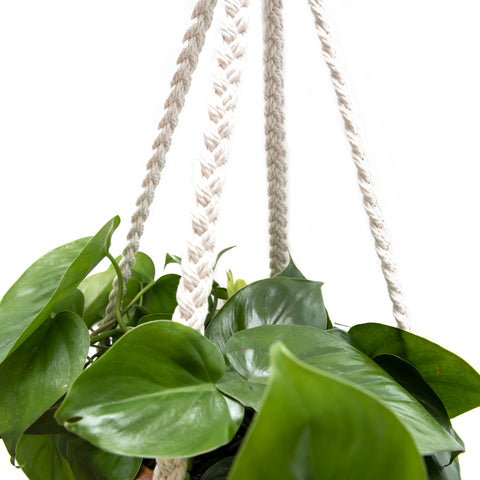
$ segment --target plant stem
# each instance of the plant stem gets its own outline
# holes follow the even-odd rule
[[[117,262],[113,256],[107,251],[106,255],[111,262],[116,272],[118,280],[118,288],[116,301],[115,308],[115,313],[116,319],[119,325],[123,332],[127,332],[128,328],[123,320],[122,313],[120,307],[123,294],[123,276],[119,266]]]
[[[113,319],[101,325],[94,331],[90,334],[90,337],[97,335],[97,334],[106,330],[112,326],[117,322],[116,318]]]
[[[155,280],[150,281],[145,287],[141,289],[128,305],[121,313],[124,314],[134,305],[136,301],[140,299],[147,291],[155,285]]]
[[[105,338],[119,334],[124,333],[124,332],[125,331],[120,328],[116,328],[116,329],[107,331],[90,337],[90,344],[92,345],[97,342]]]

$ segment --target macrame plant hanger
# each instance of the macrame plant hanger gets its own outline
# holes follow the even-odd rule
[[[213,89],[208,108],[208,122],[204,132],[204,143],[200,157],[200,175],[195,186],[195,203],[192,213],[192,228],[182,262],[182,273],[177,293],[178,304],[172,319],[204,333],[204,323],[208,310],[208,297],[212,286],[218,213],[228,157],[247,31],[247,14],[248,0],[223,0],[224,11],[220,29],[221,34],[213,76]],[[287,170],[285,142],[283,76],[283,0],[263,0],[264,48],[265,145],[267,159],[269,211],[270,261],[271,277],[280,272],[288,263],[286,178]],[[321,42],[323,55],[329,70],[357,172],[358,181],[382,270],[393,306],[394,318],[399,328],[410,330],[410,323],[392,252],[391,244],[363,143],[345,74],[338,58],[336,44],[322,0],[308,0],[313,14],[316,31]],[[153,154],[147,165],[147,174],[142,184],[143,190],[137,201],[120,266],[125,285],[129,278],[143,231],[171,142],[208,30],[211,26],[216,0],[198,0],[192,12],[191,23],[184,36],[184,44],[177,61],[177,69],[171,81],[171,91],[164,105],[164,114],[159,125],[159,133],[153,144]],[[187,469],[187,459],[157,459],[153,480],[184,480]],[[115,281],[106,314],[106,322],[113,316],[119,284]]]

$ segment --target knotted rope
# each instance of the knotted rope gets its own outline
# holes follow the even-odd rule
[[[285,143],[283,56],[284,43],[283,38],[282,0],[264,0],[263,5],[264,39],[264,72],[265,126],[267,162],[270,250],[270,264],[271,276],[275,275],[285,268],[289,260],[287,234],[287,219],[288,215],[287,200],[287,167]]]
[[[147,173],[142,184],[143,191],[136,201],[137,208],[131,219],[131,227],[127,236],[127,245],[123,251],[120,266],[125,284],[130,277],[135,258],[149,213],[165,162],[165,158],[170,148],[172,137],[178,123],[179,115],[183,108],[186,95],[189,90],[194,72],[198,63],[198,59],[204,44],[206,33],[210,27],[217,0],[199,0],[194,7],[191,17],[191,23],[184,35],[183,40],[184,44],[177,60],[178,67],[171,81],[171,91],[164,105],[165,112],[158,126],[159,132],[153,144],[154,153],[147,165]],[[115,281],[113,290],[110,295],[105,317],[106,321],[113,317],[118,289],[118,281]]]
[[[376,251],[381,262],[381,266],[387,285],[389,295],[393,305],[393,314],[399,328],[406,330],[411,330],[409,318],[398,276],[396,264],[393,257],[391,242],[378,198],[377,190],[366,153],[351,95],[343,68],[337,54],[337,47],[332,32],[331,24],[321,0],[308,0],[315,20],[315,27],[322,46],[323,55],[329,69],[335,91],[340,112],[344,122],[346,136],[351,146],[352,156],[357,172],[358,184],[362,194],[364,207],[369,219],[370,230],[374,238]]]
[[[192,230],[188,241],[186,254],[182,258],[182,274],[177,292],[178,305],[173,316],[173,320],[193,328],[202,333],[204,332],[204,322],[208,312],[208,298],[212,286],[216,239],[215,234],[219,211],[219,205],[230,147],[230,137],[234,122],[234,113],[238,94],[242,60],[244,55],[247,26],[247,0],[225,0],[225,15],[221,27],[222,42],[217,46],[217,62],[213,76],[213,94],[208,106],[209,119],[204,135],[204,146],[200,156],[200,177],[195,184],[195,204],[192,214]],[[187,464],[185,459],[170,460],[158,459],[154,472],[153,480],[184,480],[186,472]]]

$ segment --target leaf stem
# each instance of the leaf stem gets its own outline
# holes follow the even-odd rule
[[[121,304],[123,293],[123,276],[121,271],[119,265],[113,256],[107,251],[106,255],[111,262],[116,272],[118,280],[118,289],[115,307],[115,316],[119,326],[123,332],[127,332],[128,328],[123,320],[121,309]]]
[[[125,331],[120,328],[115,328],[117,329],[109,330],[107,331],[90,337],[90,344],[93,345],[93,344],[111,336],[112,336],[123,333]]]
[[[128,312],[128,311],[135,303],[138,300],[151,288],[156,284],[155,280],[153,280],[150,282],[138,292],[132,300],[127,306],[127,307],[123,309],[122,314],[122,315]]]

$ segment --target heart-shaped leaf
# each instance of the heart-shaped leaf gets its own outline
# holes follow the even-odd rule
[[[234,335],[227,344],[227,358],[234,369],[245,379],[257,388],[249,390],[247,401],[251,403],[255,392],[262,393],[257,384],[264,384],[271,371],[269,349],[276,341],[282,341],[291,352],[303,361],[324,371],[336,375],[374,395],[376,399],[396,415],[414,439],[422,456],[444,451],[463,451],[463,445],[445,431],[441,426],[416,399],[390,377],[387,373],[368,357],[341,339],[324,331],[310,327],[294,325],[260,327],[240,332]],[[256,408],[260,408],[262,399],[258,396]],[[241,397],[235,396],[239,401],[243,402]],[[231,387],[229,393],[233,396]]]
[[[451,419],[480,405],[480,375],[463,359],[436,344],[418,336],[400,329],[380,324],[369,323],[354,326],[349,331],[349,335],[354,345],[372,358],[385,354],[390,354],[401,358],[413,365],[438,396],[446,408]]]
[[[252,425],[236,458],[228,480],[260,480],[275,478],[286,480],[312,479],[339,480],[425,480],[425,472],[422,459],[411,436],[394,414],[372,395],[335,375],[313,368],[298,360],[282,344],[276,344],[272,349],[272,375],[262,408]]]
[[[215,388],[215,384],[223,375],[225,367],[223,357],[216,347],[198,332],[188,327],[169,321],[158,321],[140,325],[125,335],[95,363],[81,374],[73,384],[64,402],[56,414],[56,419],[68,429],[102,449],[114,453],[131,456],[172,458],[193,456],[210,450],[229,442],[241,424],[243,417],[243,408],[236,402],[227,398]]]
[[[0,328],[2,332],[0,340],[0,363],[17,348],[44,323],[54,310],[57,301],[71,292],[105,256],[109,248],[111,237],[120,221],[118,217],[113,217],[93,238],[84,238],[58,248],[48,253],[30,266],[7,292],[0,303]]]
[[[57,435],[34,436],[24,435],[20,440],[17,447],[17,464],[19,464],[26,475],[31,480],[76,480],[67,462],[61,455],[57,447]]]
[[[305,277],[295,264],[291,256],[289,258],[289,262],[286,268],[276,275],[278,276],[290,278],[294,278],[305,279]]]
[[[327,318],[321,291],[322,283],[302,279],[281,277],[275,277],[255,282],[246,286],[229,299],[211,321],[206,331],[206,336],[224,353],[227,341],[235,332],[263,325],[283,325],[290,324],[307,325],[321,329],[325,329],[327,324]]]
[[[73,435],[68,438],[67,455],[69,463],[76,480],[133,480],[139,470],[142,459],[140,458],[121,456],[105,452],[82,439]]]
[[[143,301],[142,305],[150,314],[159,313],[166,313],[173,314],[174,311],[177,305],[176,294],[180,278],[180,276],[175,274],[168,274],[159,278],[155,283],[143,296]]]
[[[70,384],[82,370],[86,359],[89,347],[89,335],[81,317],[71,312],[63,312],[48,320],[0,365],[0,403],[1,407],[0,424],[0,434],[4,440],[9,451],[13,453],[18,440],[26,429],[36,420],[56,401],[65,394]]]

